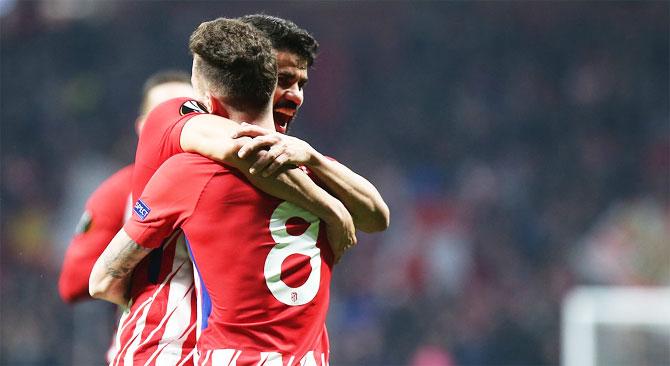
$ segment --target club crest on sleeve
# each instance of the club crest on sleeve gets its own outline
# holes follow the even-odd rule
[[[77,234],[81,234],[85,233],[90,229],[92,222],[92,216],[90,212],[88,211],[84,211],[76,227],[75,232]]]
[[[140,199],[138,199],[138,200],[134,206],[133,210],[138,216],[142,221],[146,219],[151,210],[148,205],[147,205]]]
[[[199,102],[194,100],[190,100],[183,103],[180,108],[180,115],[184,115],[192,113],[208,113],[205,106]]]

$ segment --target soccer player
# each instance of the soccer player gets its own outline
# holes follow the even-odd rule
[[[59,292],[63,301],[70,303],[91,299],[88,289],[88,281],[93,265],[110,241],[129,217],[132,211],[131,184],[133,165],[131,164],[121,169],[108,178],[94,191],[85,204],[85,210],[78,224],[73,237],[66,251],[59,279]],[[136,134],[140,135],[147,113],[159,104],[167,100],[182,96],[190,96],[194,94],[190,82],[190,76],[187,72],[172,70],[165,70],[156,73],[149,77],[144,83],[140,108],[140,114],[135,121]],[[108,354],[108,361],[115,352],[115,344],[111,344]]]
[[[66,252],[59,279],[59,292],[62,299],[68,303],[90,299],[88,288],[88,279],[94,263],[110,241],[123,225],[131,213],[132,200],[130,196],[133,164],[122,168],[107,179],[94,191],[85,204],[85,210],[81,217],[71,241]],[[193,96],[193,90],[190,83],[190,75],[182,71],[165,70],[155,73],[144,82],[142,101],[140,107],[140,113],[135,122],[135,129],[139,137],[147,113],[159,104],[167,100],[182,96]]]
[[[116,339],[117,351],[111,363],[115,365],[130,364],[192,364],[193,349],[195,344],[195,331],[196,303],[192,267],[180,235],[172,235],[135,268],[128,295],[132,302],[125,301],[123,305],[128,308],[120,320]],[[230,137],[234,131],[224,131],[224,138],[215,134],[221,131],[216,124],[230,123],[237,127],[236,123],[205,113],[207,109],[217,112],[216,105],[207,107],[192,98],[178,98],[161,104],[149,114],[138,147],[133,175],[134,191],[140,192],[158,166],[169,157],[183,150],[206,153],[208,147],[214,147],[211,151],[218,154],[222,145],[226,150],[225,139],[229,140],[229,146],[234,146],[234,142]],[[300,170],[294,169],[272,178],[251,178],[259,186],[266,185],[266,191],[300,204],[304,207],[310,207],[322,217],[342,222],[340,230],[335,222],[328,233],[335,233],[336,241],[346,244],[355,242],[354,223],[345,206],[316,185]],[[282,191],[272,191],[277,184],[293,184],[295,192],[312,192],[312,198],[307,194],[298,197],[287,195]],[[293,91],[277,89],[278,103],[295,98]],[[233,163],[241,162],[234,149],[231,154]],[[142,215],[142,207],[135,205],[135,212]],[[326,208],[319,211],[319,205]],[[214,155],[218,159],[223,155]]]
[[[289,202],[266,195],[252,186],[244,175],[237,170],[195,154],[180,154],[167,160],[154,174],[137,203],[142,211],[126,223],[96,264],[90,282],[95,286],[99,266],[110,275],[105,298],[121,304],[125,302],[126,282],[117,275],[126,271],[155,248],[160,247],[164,238],[177,230],[182,230],[198,274],[199,296],[203,311],[199,316],[202,331],[197,342],[200,365],[245,365],[294,363],[327,365],[329,354],[325,322],[328,306],[330,277],[334,256],[324,231],[325,227],[317,216]],[[211,93],[217,113],[236,121],[249,121],[269,130],[273,126],[271,97],[276,81],[275,60],[270,43],[254,28],[239,21],[221,18],[200,25],[191,38],[190,47],[194,54],[192,82],[197,92],[202,95]],[[248,90],[249,84],[255,85],[255,90]]]
[[[285,135],[305,97],[304,88],[308,81],[308,68],[312,66],[318,47],[318,42],[306,31],[289,20],[262,14],[242,16],[240,20],[262,31],[270,40],[276,53],[278,70],[278,82],[273,97],[273,116],[275,129],[271,130],[250,126],[240,128],[237,124],[213,114],[195,116],[183,124],[178,146],[166,148],[164,143],[160,148],[174,152],[195,152],[241,169],[241,164],[251,165],[245,173],[252,182],[266,192],[276,196],[278,192],[267,180],[264,185],[257,175],[267,177],[281,166],[298,165],[303,161],[343,204],[351,215],[356,228],[366,232],[384,231],[389,225],[389,210],[376,188],[365,179],[339,163],[325,158],[304,141]],[[335,218],[325,217],[316,212],[318,216],[327,221],[330,241],[337,248],[346,247],[349,235],[341,235],[348,230],[341,227],[343,220],[342,215],[328,215]],[[146,184],[150,175],[164,160],[154,162],[154,169],[146,173],[140,183]],[[264,136],[250,142],[246,137]],[[242,161],[236,158],[242,147]],[[327,205],[338,205],[339,202],[327,201]],[[143,187],[136,179],[134,187]],[[230,136],[238,139],[230,141]],[[259,148],[270,148],[266,151]]]
[[[155,138],[150,140],[140,139],[136,160],[135,188],[140,192],[157,167],[171,155],[184,151],[197,152],[211,158],[223,161],[244,170],[250,181],[268,193],[309,208],[326,222],[329,218],[335,223],[326,227],[331,242],[345,243],[334,247],[341,248],[356,241],[352,235],[353,219],[343,204],[316,186],[306,177],[302,177],[294,171],[286,171],[271,179],[266,179],[253,175],[247,171],[253,160],[243,161],[237,157],[237,151],[243,143],[230,139],[239,125],[214,114],[203,114],[208,109],[215,113],[219,112],[218,100],[208,95],[203,100],[210,106],[205,106],[196,101],[182,98],[165,103],[150,114],[146,127]],[[184,341],[174,329],[188,330],[192,327],[182,327],[174,315],[179,303],[173,300],[171,305],[167,298],[185,299],[192,294],[192,287],[185,282],[180,283],[172,292],[174,278],[188,279],[184,272],[189,266],[188,260],[174,258],[175,247],[163,243],[160,251],[151,253],[152,260],[146,260],[135,270],[130,297],[132,301],[121,334],[121,350],[114,362],[121,365],[125,361],[156,362],[157,352],[162,353],[160,345],[172,345],[181,342],[181,356],[188,353],[189,338]],[[275,126],[279,131],[285,131],[303,100],[303,86],[307,78],[307,66],[311,65],[318,44],[309,34],[292,23],[282,19],[265,16],[250,16],[270,30],[266,35],[271,39],[278,54],[280,81],[275,90],[273,99]],[[388,226],[388,209],[375,188],[365,181],[369,186],[353,188],[352,192],[361,192],[372,205],[364,208],[378,222]],[[302,192],[303,196],[291,197],[280,191],[271,191],[277,182],[290,185]],[[142,278],[147,279],[149,268],[153,268],[153,279],[142,288]],[[135,205],[137,215],[144,215],[147,210],[140,205]],[[168,325],[172,325],[172,338],[165,336]],[[145,170],[138,173],[137,166],[143,166]],[[181,316],[181,320],[188,322],[189,316]],[[355,178],[348,181],[358,183]],[[257,156],[263,156],[261,150]]]
[[[376,188],[368,181],[345,166],[321,154],[304,141],[285,134],[304,100],[304,88],[308,81],[308,69],[313,64],[318,44],[308,32],[300,28],[291,21],[263,14],[254,14],[241,17],[240,20],[251,25],[260,30],[270,39],[277,54],[278,74],[278,81],[273,100],[273,116],[276,129],[265,129],[258,126],[247,124],[236,132],[233,137],[249,136],[254,137],[253,141],[245,143],[238,151],[239,158],[255,161],[249,169],[251,174],[261,174],[266,177],[275,173],[280,167],[288,165],[307,167],[344,205],[352,216],[356,229],[366,232],[375,232],[385,230],[389,224],[389,210]]]

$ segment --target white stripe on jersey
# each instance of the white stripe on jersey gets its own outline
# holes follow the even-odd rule
[[[123,219],[123,223],[124,223],[129,220],[132,214],[133,210],[132,192],[128,197],[127,204],[124,215]]]
[[[117,355],[121,348],[121,337],[122,329],[125,328],[125,324],[130,313],[125,311],[124,311],[119,319],[119,323],[116,330],[115,339],[113,348],[113,352],[108,354],[108,358],[107,361],[110,366],[112,366]],[[112,351],[111,347],[108,352]]]
[[[175,311],[179,310],[179,304],[183,302],[184,298],[191,294],[193,284],[184,283],[184,281],[176,281],[176,280],[181,279],[183,280],[183,267],[188,264],[183,261],[180,263],[173,261],[173,266],[171,274],[174,274],[169,287],[168,300],[165,313],[158,325],[146,338],[140,345],[146,344],[158,331],[162,329],[167,320],[169,325]],[[190,300],[186,306],[189,313],[189,317],[179,333],[173,334],[173,338],[179,337],[185,328],[187,328],[190,320]],[[165,333],[162,338],[166,340]],[[190,273],[186,275],[190,277]]]
[[[185,363],[193,358],[195,361],[196,354],[197,356],[196,348],[193,348],[189,354],[185,356],[183,360],[176,366],[183,366]],[[195,325],[194,323],[193,328]],[[193,331],[193,329],[190,330]],[[190,332],[187,333],[190,334]],[[184,336],[187,337],[187,336],[188,335]]]
[[[184,283],[176,283],[175,280],[180,273],[184,263],[182,262],[174,271],[175,275],[170,285],[170,290],[168,294],[168,303],[166,307],[166,311],[158,326],[149,333],[142,343],[138,346],[142,346],[152,339],[157,332],[162,329],[166,322],[167,321],[170,325],[170,320],[174,319],[173,315],[177,312],[178,316],[179,304],[184,302],[184,297],[189,302],[186,306],[189,313],[190,314],[190,298],[188,297],[192,292],[192,284],[187,290],[185,294],[184,291],[174,291],[177,290],[182,290],[178,287],[183,287]],[[163,343],[163,339],[169,341],[171,336],[172,339],[180,337],[185,329],[181,329],[180,333],[174,334],[170,334],[170,337],[166,337],[165,332],[159,345]],[[186,329],[190,320],[190,316],[189,314],[189,319],[187,319],[185,324],[177,324]],[[177,357],[181,356],[181,348],[179,348]],[[176,299],[177,295],[181,295],[181,299]],[[180,321],[184,319],[177,319]]]
[[[134,318],[141,312],[141,314],[135,322],[135,328],[132,335],[123,348],[118,350],[114,364],[116,366],[121,362],[121,355],[125,354],[123,361],[124,365],[133,365],[134,353],[145,342],[141,342],[147,316],[154,302],[167,284],[169,290],[172,286],[171,281],[177,274],[182,267],[183,261],[182,265],[178,265],[176,269],[171,272],[149,298],[136,309],[130,320],[125,323],[118,331],[120,337],[127,326],[131,325]],[[175,237],[182,232],[176,230],[166,241],[166,243],[175,243]],[[186,322],[187,326],[190,322],[190,316]],[[188,305],[190,310],[190,299]],[[155,329],[151,335],[155,334]],[[193,276],[189,274],[190,278]],[[174,261],[173,266],[174,269]]]
[[[196,340],[199,339],[201,333],[202,311],[201,286],[199,275],[196,273],[195,266],[194,268],[194,281],[196,293],[196,330],[195,328],[196,334]],[[200,353],[195,351],[194,358],[194,363],[196,366],[199,365]]]
[[[117,354],[114,359],[113,365],[118,365],[120,360],[120,356],[127,348],[129,344],[127,344],[121,349],[121,337],[123,332],[128,326],[132,324],[133,320],[138,316],[145,307],[150,306],[159,291],[164,287],[160,286],[151,297],[148,298],[144,303],[140,304],[136,310],[132,314],[131,319],[126,319],[131,312],[125,313],[121,320],[122,320],[117,330],[117,334],[119,341],[119,345],[117,348]]]
[[[235,361],[239,355],[238,353],[242,353],[234,349],[216,349],[218,350],[208,351],[212,353],[211,354],[212,365],[236,365]]]
[[[180,338],[175,341],[181,345],[188,338],[195,329],[195,324],[191,324],[191,326],[184,332]],[[171,341],[165,344],[164,344],[154,352],[151,356],[147,361],[144,366],[150,365],[154,358],[160,354],[166,347],[170,345],[174,341]],[[188,354],[183,357],[177,366],[183,365],[194,357],[195,351],[194,347]],[[162,366],[163,364],[157,361],[156,365]]]
[[[147,316],[151,307],[151,305],[156,298],[152,296],[150,304],[143,309],[142,314],[138,319],[136,323],[134,331],[130,341],[124,348],[126,348],[125,353],[124,361],[124,365],[133,365],[133,358],[135,350],[139,347],[141,339],[141,335],[144,329]],[[120,356],[119,359],[120,362]]]
[[[183,342],[185,338],[179,341],[181,335],[189,328],[191,320],[191,300],[194,289],[194,273],[189,255],[186,246],[183,233],[177,239],[175,250],[175,266],[177,265],[178,259],[182,259],[182,270],[174,277],[170,286],[170,291],[168,300],[167,309],[173,309],[167,324],[162,338],[160,344],[167,342],[169,344],[176,339],[178,340],[158,356],[157,361],[157,365],[172,365],[176,364],[181,356]]]
[[[212,353],[212,351],[211,350],[206,352],[206,355],[203,361],[202,365],[206,365],[209,360],[210,357]]]
[[[201,326],[203,317],[202,310],[202,284],[200,280],[200,277],[196,270],[194,258],[190,258],[193,266],[193,278],[195,286],[196,296],[196,340],[199,339],[202,331]],[[194,356],[194,364],[199,365],[200,352],[196,352]],[[189,255],[191,254],[189,250]]]

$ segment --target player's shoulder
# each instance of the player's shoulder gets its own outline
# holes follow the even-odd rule
[[[130,164],[120,169],[107,179],[108,182],[112,182],[114,184],[118,183],[123,184],[130,184],[132,180],[132,176],[133,172],[134,164]]]
[[[184,196],[193,197],[197,197],[199,193],[206,187],[213,177],[217,175],[221,168],[218,164],[197,154],[185,153],[181,153],[173,156],[166,160],[155,172],[145,187],[142,197],[157,195],[163,197],[167,197],[167,200],[181,200]]]
[[[210,159],[195,153],[186,152],[182,153],[176,154],[166,160],[163,165],[168,165],[179,166],[186,165],[209,166],[219,166],[219,164]]]
[[[193,153],[182,153],[171,156],[161,166],[158,171],[161,174],[165,174],[173,177],[176,179],[188,179],[192,177],[199,177],[205,174],[215,174],[226,169],[224,165],[220,164],[200,155]]]
[[[203,104],[192,98],[186,97],[178,97],[162,102],[149,112],[148,119],[157,117],[164,118],[168,116],[180,117],[192,114],[200,114],[209,113]]]

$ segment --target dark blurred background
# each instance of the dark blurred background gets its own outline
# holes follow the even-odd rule
[[[391,228],[382,234],[360,235],[358,246],[336,267],[329,319],[333,365],[558,365],[560,358],[560,314],[562,298],[575,286],[586,284],[650,286],[670,285],[670,235],[669,2],[237,2],[1,0],[0,9],[2,214],[0,365],[85,365],[101,363],[109,340],[109,308],[99,303],[70,307],[59,300],[56,286],[63,254],[88,194],[115,169],[133,160],[136,138],[133,129],[144,79],[156,70],[171,68],[191,69],[186,39],[202,20],[261,12],[284,17],[311,31],[321,43],[321,53],[311,73],[305,102],[291,132],[372,180],[391,207]]]

